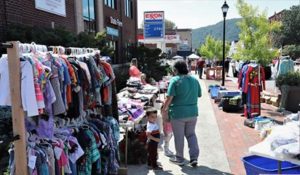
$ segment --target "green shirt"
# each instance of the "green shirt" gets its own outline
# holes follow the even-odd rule
[[[171,79],[170,82],[167,93],[167,96],[173,96],[173,99],[170,105],[169,110],[169,115],[170,119],[179,119],[193,117],[197,117],[198,115],[198,97],[201,97],[201,88],[197,79],[192,76],[188,75],[179,75],[181,76],[176,76]]]

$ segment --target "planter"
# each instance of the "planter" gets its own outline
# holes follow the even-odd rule
[[[300,111],[300,105],[299,107],[300,101],[300,88],[299,86],[295,86],[283,85],[280,87],[282,96],[281,97],[280,108],[284,108],[285,110],[290,111],[294,113]]]
[[[270,66],[266,66],[265,68],[264,66],[265,74],[265,79],[268,80],[270,79],[272,75],[272,71]]]

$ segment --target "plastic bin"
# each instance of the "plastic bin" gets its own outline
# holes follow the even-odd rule
[[[250,156],[248,156],[243,158],[242,160],[244,163],[245,168],[246,172],[247,175],[251,175],[268,174],[278,174],[278,160],[271,159],[254,155]],[[289,162],[283,161],[281,166],[282,174],[300,174],[300,165],[296,165]]]
[[[218,97],[218,93],[220,89],[220,87],[219,86],[215,86],[211,88],[210,91],[210,95],[212,99],[214,99]]]

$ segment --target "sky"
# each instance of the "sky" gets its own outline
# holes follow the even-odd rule
[[[143,15],[144,11],[165,11],[165,18],[174,22],[178,28],[191,28],[193,29],[206,26],[215,24],[218,22],[223,20],[223,15],[221,10],[224,0],[138,0],[138,23],[140,28],[143,21]],[[284,9],[289,9],[291,6],[300,4],[300,0],[244,0],[248,3],[254,6],[254,7],[258,7],[260,11],[266,10],[268,15],[268,16],[272,16],[275,12],[279,12]],[[236,0],[227,0],[227,4],[229,5],[229,8],[226,19],[239,18],[240,16],[236,8]]]

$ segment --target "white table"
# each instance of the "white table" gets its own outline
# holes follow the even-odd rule
[[[289,158],[284,156],[285,155],[277,155],[271,150],[270,145],[270,144],[266,142],[262,142],[249,148],[249,150],[250,154],[255,155],[256,155],[272,159],[277,160],[278,160],[278,174],[281,174],[281,165],[282,161],[287,161],[297,165],[300,165],[300,160],[294,159]]]

